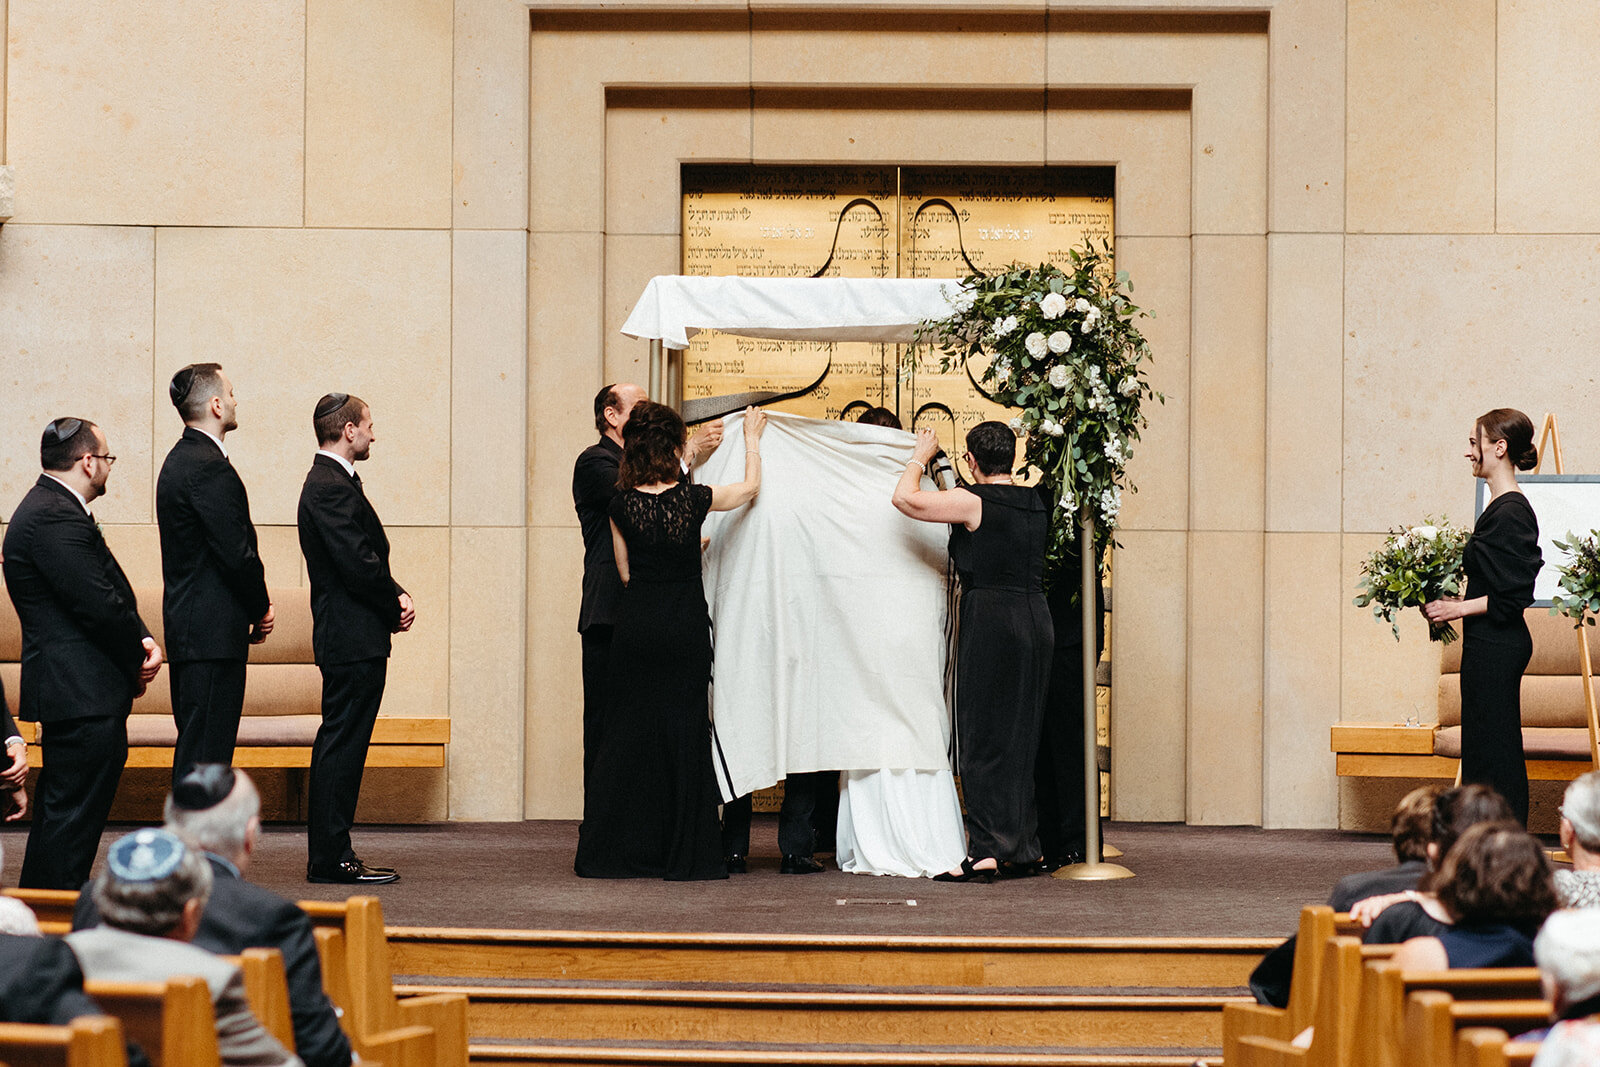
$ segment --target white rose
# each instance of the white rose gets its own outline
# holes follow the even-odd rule
[[[1438,531],[1437,527],[1430,525],[1424,525],[1412,529],[1412,533],[1425,540],[1432,541],[1437,537]]]
[[[1075,302],[1075,310],[1082,314],[1087,314],[1094,310],[1093,305],[1085,298],[1079,297]]]
[[[1047,295],[1041,300],[1039,305],[1042,316],[1048,320],[1055,320],[1067,311],[1067,301],[1061,294],[1052,292]]]
[[[945,294],[948,302],[956,312],[964,314],[972,310],[975,304],[975,295],[970,288],[962,287],[952,292],[946,289]]]
[[[1055,331],[1047,338],[1047,344],[1050,351],[1059,354],[1067,352],[1071,346],[1071,337],[1066,331]]]
[[[1048,373],[1048,380],[1051,386],[1057,389],[1064,389],[1070,384],[1071,376],[1070,368],[1063,364],[1058,364],[1050,369]]]
[[[996,337],[1002,337],[1014,330],[1017,324],[1014,316],[1010,316],[994,320],[993,331]]]
[[[998,359],[994,363],[994,369],[997,382],[1004,384],[1008,382],[1010,377],[1012,368],[1008,360]]]
[[[1047,417],[1041,420],[1039,427],[1040,431],[1048,435],[1058,437],[1063,435],[1064,431],[1063,426],[1051,419]]]
[[[1020,434],[1024,428],[1023,418],[1019,415],[1009,419],[1008,425],[1013,432]]]
[[[1036,358],[1044,356],[1048,349],[1048,345],[1044,334],[1036,331],[1031,333],[1025,338],[1024,347],[1029,354]]]
[[[1122,380],[1117,387],[1120,394],[1125,397],[1130,397],[1139,392],[1139,383],[1135,377],[1131,376]]]

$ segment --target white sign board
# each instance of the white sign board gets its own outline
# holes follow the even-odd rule
[[[1539,544],[1543,557],[1543,566],[1536,580],[1534,593],[1536,606],[1549,606],[1552,595],[1560,592],[1557,570],[1568,562],[1568,553],[1555,547],[1554,540],[1569,541],[1569,535],[1585,536],[1600,528],[1600,475],[1518,475],[1518,486],[1527,498],[1537,518],[1539,530]],[[1477,481],[1475,515],[1481,514],[1489,499],[1487,484],[1481,479]]]

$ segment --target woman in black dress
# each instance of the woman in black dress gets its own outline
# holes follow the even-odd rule
[[[688,432],[680,416],[667,406],[642,400],[633,407],[622,430],[624,450],[619,471],[619,492],[609,507],[616,561],[624,588],[612,642],[604,728],[586,798],[574,870],[582,877],[655,877],[678,881],[727,878],[716,808],[720,799],[713,774],[708,707],[711,654],[710,623],[701,577],[701,525],[709,510],[731,510],[754,500],[760,485],[759,443],[766,416],[754,407],[744,413],[745,481],[722,487],[683,482],[680,464]]]
[[[1487,784],[1501,793],[1520,822],[1527,825],[1528,785],[1521,730],[1520,694],[1522,677],[1532,655],[1532,640],[1522,612],[1532,604],[1535,578],[1542,565],[1536,517],[1527,499],[1518,489],[1514,471],[1531,469],[1538,462],[1530,419],[1515,409],[1495,409],[1477,419],[1466,453],[1475,476],[1486,480],[1491,499],[1478,518],[1464,554],[1468,581],[1464,599],[1437,600],[1424,605],[1423,612],[1432,622],[1464,621],[1460,678],[1462,705],[1462,782]]]
[[[1003,423],[990,421],[975,426],[967,435],[967,458],[976,480],[973,486],[941,492],[920,487],[939,445],[931,429],[919,430],[915,451],[893,495],[894,506],[912,519],[951,524],[950,552],[961,580],[956,702],[958,763],[967,813],[968,857],[960,869],[936,876],[936,880],[991,881],[1004,862],[1032,870],[1041,859],[1034,791],[1034,771],[1053,649],[1053,626],[1041,583],[1050,519],[1047,505],[1034,489],[1011,484],[1016,435]]]

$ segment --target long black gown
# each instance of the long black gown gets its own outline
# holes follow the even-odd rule
[[[1528,812],[1528,783],[1521,730],[1520,681],[1532,655],[1532,640],[1522,612],[1532,604],[1535,578],[1542,564],[1536,517],[1524,494],[1509,491],[1493,499],[1479,516],[1465,550],[1466,599],[1488,596],[1488,613],[1464,617],[1460,680],[1462,701],[1462,782],[1488,784],[1504,797],[1524,826]]]
[[[972,858],[1029,863],[1041,860],[1034,789],[1034,774],[1055,634],[1041,583],[1050,510],[1033,488],[981,483],[967,488],[982,499],[982,518],[976,531],[953,526],[949,550],[961,579],[960,628],[957,655],[957,700],[958,763],[967,812],[968,852]]]
[[[624,489],[611,503],[610,512],[627,544],[630,579],[621,598],[612,641],[604,730],[586,796],[574,870],[581,876],[611,878],[654,877],[676,880],[726,879],[716,807],[720,800],[713,774],[708,707],[711,655],[710,626],[700,570],[700,528],[711,504],[711,487],[681,483],[659,494]]]

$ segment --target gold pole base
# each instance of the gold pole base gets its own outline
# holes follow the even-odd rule
[[[1102,862],[1088,862],[1061,867],[1050,876],[1055,879],[1078,880],[1115,880],[1135,877],[1134,872],[1120,865]]]
[[[1117,858],[1123,855],[1123,851],[1110,844],[1102,842],[1102,853],[1105,858]]]

